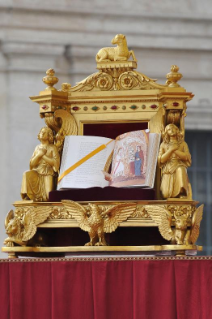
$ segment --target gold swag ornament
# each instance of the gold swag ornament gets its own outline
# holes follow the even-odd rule
[[[104,233],[110,233],[116,230],[119,225],[119,223],[125,220],[135,212],[136,208],[136,203],[125,203],[116,205],[105,210],[99,205],[90,203],[85,207],[73,201],[67,200],[62,200],[62,202],[65,207],[72,216],[74,218],[77,220],[81,229],[89,233],[90,240],[91,241],[84,245],[89,246],[103,246],[107,245]]]

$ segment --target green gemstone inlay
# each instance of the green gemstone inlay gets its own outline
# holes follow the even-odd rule
[[[133,105],[129,107],[134,110],[138,108],[137,107],[136,105]]]
[[[100,108],[96,106],[95,106],[91,108],[93,109],[92,110],[96,111]]]

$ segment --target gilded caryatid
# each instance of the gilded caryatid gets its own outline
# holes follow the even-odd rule
[[[131,55],[134,61],[137,61],[135,57],[134,51],[132,50],[129,51],[128,48],[127,43],[126,36],[122,34],[118,34],[112,39],[111,43],[115,45],[116,43],[117,45],[117,47],[107,47],[100,49],[96,56],[96,62],[100,62],[117,61],[128,61]]]
[[[60,157],[57,148],[53,143],[53,139],[54,139],[52,130],[47,127],[43,127],[40,131],[38,135],[38,139],[40,140],[41,144],[36,147],[30,161],[30,171],[24,172],[22,182],[21,193],[22,199],[26,200],[30,199],[36,201],[48,201],[49,192],[55,189],[56,182],[55,179],[57,177],[57,173],[59,169],[60,161]]]
[[[191,186],[189,182],[187,171],[187,167],[191,166],[191,157],[187,143],[183,139],[183,135],[175,124],[170,124],[165,127],[165,131],[162,143],[160,147],[158,160],[162,175],[161,178],[161,186],[160,188],[163,198],[186,198],[191,199],[192,196],[191,191]]]

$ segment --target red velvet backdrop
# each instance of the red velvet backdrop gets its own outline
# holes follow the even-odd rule
[[[163,258],[158,259],[150,258],[142,259],[128,258],[116,260],[92,260],[50,259],[14,261],[0,260],[0,319],[7,319],[139,319],[212,319],[212,258],[208,258],[189,258],[185,259]]]

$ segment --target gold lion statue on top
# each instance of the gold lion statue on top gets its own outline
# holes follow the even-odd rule
[[[117,44],[117,47],[107,47],[100,49],[96,56],[96,62],[118,61],[128,61],[128,59],[129,59],[131,55],[134,61],[137,61],[135,57],[134,51],[132,50],[129,51],[128,48],[126,39],[125,35],[121,34],[117,34],[112,40],[111,43],[113,44]]]

